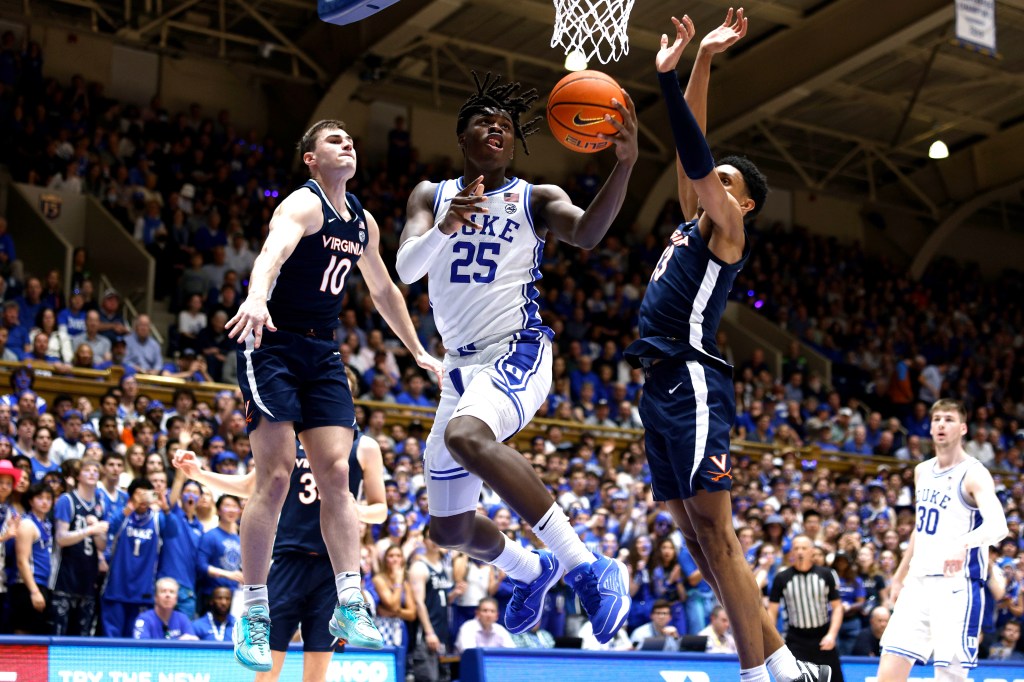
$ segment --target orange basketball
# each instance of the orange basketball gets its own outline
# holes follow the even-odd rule
[[[547,107],[547,120],[554,136],[562,145],[576,152],[593,153],[609,147],[613,143],[596,137],[599,133],[614,135],[618,130],[604,118],[606,114],[621,122],[622,115],[611,103],[612,97],[622,104],[626,101],[622,89],[614,79],[600,71],[584,70],[568,74],[556,84],[549,96]]]

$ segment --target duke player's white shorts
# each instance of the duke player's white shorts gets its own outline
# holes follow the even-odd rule
[[[440,400],[432,428],[426,442],[425,469],[430,515],[435,516],[450,516],[477,510],[482,481],[455,462],[445,445],[444,436],[449,420],[457,416],[473,416],[487,424],[499,442],[509,439],[529,423],[549,393],[552,375],[551,340],[546,334],[532,330],[526,330],[490,343],[481,350],[461,355],[450,353],[444,359],[444,376]]]
[[[948,666],[955,659],[964,669],[977,667],[978,646],[984,602],[984,581],[962,577],[929,576],[925,577],[908,577],[900,594],[892,615],[881,639],[881,651],[924,664],[934,654],[934,666]]]

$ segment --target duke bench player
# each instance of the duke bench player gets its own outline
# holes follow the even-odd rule
[[[420,344],[401,293],[391,280],[379,253],[379,229],[374,219],[345,188],[357,170],[353,141],[340,121],[325,120],[312,125],[298,145],[312,178],[281,203],[271,220],[269,236],[254,264],[249,295],[227,326],[230,336],[245,346],[238,351],[239,376],[257,476],[241,528],[245,612],[234,630],[235,659],[249,669],[266,672],[273,666],[267,640],[271,625],[266,582],[275,535],[266,531],[276,526],[294,464],[294,443],[297,433],[321,491],[321,530],[335,573],[338,603],[330,623],[331,634],[354,644],[378,648],[383,644],[360,592],[358,528],[354,506],[348,494],[348,456],[353,440],[354,408],[336,338],[345,282],[357,264],[375,306],[410,351],[417,364],[440,375],[441,366]]]
[[[988,547],[1002,540],[1008,533],[1006,519],[991,476],[981,462],[965,453],[961,441],[967,432],[966,411],[960,402],[943,398],[932,405],[930,430],[936,456],[915,466],[915,528],[892,583],[891,596],[896,601],[894,611],[880,642],[882,651],[878,672],[878,682],[906,682],[914,662],[924,663],[933,655],[936,682],[966,681],[968,669],[976,667],[988,560]]]

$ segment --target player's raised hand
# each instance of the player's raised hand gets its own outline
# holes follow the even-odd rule
[[[688,15],[683,15],[682,21],[672,16],[672,21],[676,29],[676,35],[673,43],[669,45],[669,37],[665,34],[661,34],[660,49],[656,56],[656,67],[658,72],[665,73],[675,70],[684,49],[694,36],[695,32],[693,24]]]
[[[725,51],[733,44],[746,35],[748,26],[748,20],[744,13],[744,9],[740,8],[734,13],[733,8],[729,8],[725,20],[721,26],[717,27],[705,36],[700,45],[700,49],[712,54],[717,54]]]
[[[277,331],[266,305],[266,300],[256,297],[248,296],[237,312],[225,325],[229,338],[237,338],[238,343],[244,343],[250,332],[254,334],[254,348],[260,348],[264,327],[272,331]]]
[[[487,208],[479,205],[487,200],[484,196],[483,176],[481,175],[470,183],[452,198],[447,212],[438,227],[442,233],[449,235],[453,234],[464,225],[473,229],[479,229],[483,226],[473,223],[470,218],[473,213],[487,213]]]
[[[195,453],[191,451],[180,449],[176,450],[172,458],[172,465],[189,478],[194,478],[200,469],[198,460]]]
[[[635,163],[638,157],[638,139],[637,134],[638,124],[635,106],[631,97],[627,92],[623,90],[626,102],[621,102],[613,98],[612,103],[619,111],[622,117],[621,123],[610,115],[605,114],[605,120],[613,125],[618,131],[615,135],[597,134],[600,139],[614,143],[617,158],[620,163],[631,165]]]

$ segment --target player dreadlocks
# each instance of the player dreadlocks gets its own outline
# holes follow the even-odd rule
[[[539,128],[540,116],[524,123],[520,123],[520,116],[529,110],[539,96],[534,87],[519,94],[522,85],[517,82],[500,83],[501,76],[492,76],[489,72],[482,81],[474,70],[473,75],[478,92],[470,96],[459,110],[457,122],[457,134],[463,134],[471,117],[476,114],[485,113],[491,110],[497,110],[507,113],[513,124],[515,135],[522,142],[525,153],[529,154],[526,137],[536,132]]]

